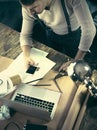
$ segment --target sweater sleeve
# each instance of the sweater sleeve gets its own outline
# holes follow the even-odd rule
[[[72,0],[72,4],[74,11],[74,12],[81,27],[81,39],[79,45],[79,49],[83,51],[88,51],[90,47],[91,46],[96,33],[96,29],[94,23],[89,9],[87,4],[85,0]]]
[[[22,27],[20,35],[20,44],[21,46],[26,45],[32,46],[32,41],[33,43],[32,38],[32,33],[34,21],[34,18],[30,16],[28,11],[26,11],[28,10],[22,7],[22,15],[23,19],[22,23]]]

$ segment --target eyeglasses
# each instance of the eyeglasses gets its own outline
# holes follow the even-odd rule
[[[1,78],[0,80],[0,85],[4,84],[3,83],[3,80]]]

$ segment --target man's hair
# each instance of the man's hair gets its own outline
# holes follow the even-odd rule
[[[24,5],[28,5],[32,4],[35,0],[19,0],[20,3]]]

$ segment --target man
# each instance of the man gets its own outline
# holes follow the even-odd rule
[[[22,48],[25,61],[27,68],[30,64],[32,65],[36,65],[36,63],[30,57],[30,50],[34,41],[31,39],[34,39],[34,36],[37,36],[35,38],[36,41],[38,37],[38,35],[41,35],[40,30],[37,31],[38,33],[34,35],[34,32],[33,32],[35,25],[34,27],[34,22],[37,18],[38,21],[41,21],[38,19],[40,19],[45,23],[46,27],[43,27],[42,21],[41,24],[44,30],[46,29],[45,33],[42,35],[44,40],[43,39],[43,43],[59,51],[68,55],[71,53],[72,53],[71,57],[72,57],[76,60],[84,58],[85,54],[88,52],[91,45],[93,41],[96,31],[88,6],[85,0],[64,0],[65,4],[63,7],[62,8],[63,3],[61,3],[61,0],[20,0],[20,2],[22,5],[22,11],[23,19],[22,28],[20,36],[21,49]],[[62,69],[66,66],[63,65],[61,69]],[[64,11],[63,11],[64,6],[66,10]]]

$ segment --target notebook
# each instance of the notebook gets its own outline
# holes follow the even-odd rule
[[[56,109],[60,96],[61,93],[56,91],[54,91],[44,88],[39,88],[39,85],[38,87],[22,83],[23,84],[20,84],[17,88],[17,89],[13,95],[11,100],[5,98],[1,98],[0,100],[2,100],[3,104],[7,105],[9,107],[14,109],[15,110],[25,114],[30,115],[34,117],[40,118],[48,121],[49,120],[53,119]]]

